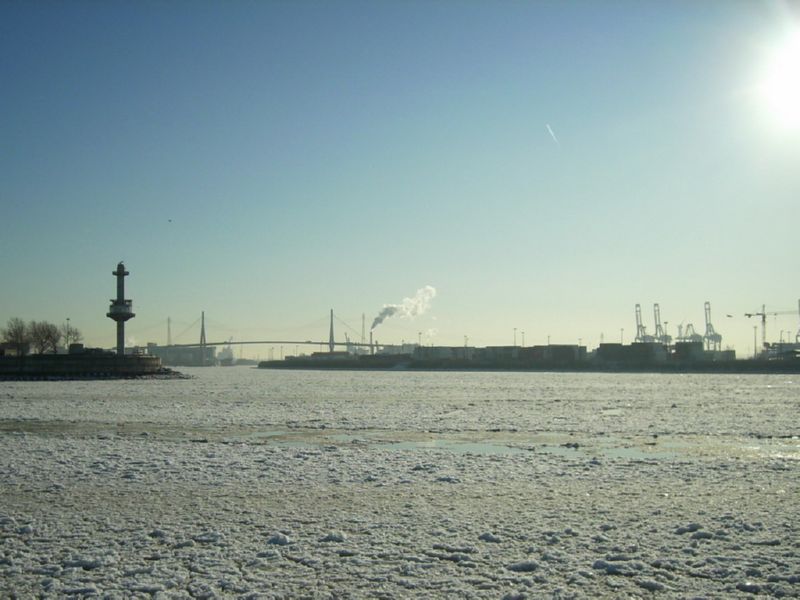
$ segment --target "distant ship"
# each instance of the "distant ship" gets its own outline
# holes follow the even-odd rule
[[[217,356],[220,366],[233,366],[235,362],[234,354],[230,344],[218,352]]]

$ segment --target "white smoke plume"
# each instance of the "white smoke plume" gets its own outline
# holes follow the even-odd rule
[[[415,317],[422,314],[428,310],[432,300],[436,295],[436,289],[429,285],[418,290],[413,298],[406,298],[399,304],[389,304],[385,305],[373,321],[370,329],[373,330],[387,318],[397,315],[401,317],[410,318]]]

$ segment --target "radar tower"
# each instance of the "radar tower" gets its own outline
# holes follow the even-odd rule
[[[132,300],[124,298],[124,278],[130,274],[125,268],[123,262],[119,262],[116,270],[111,273],[117,278],[117,295],[116,299],[111,299],[111,305],[106,316],[117,322],[117,356],[124,356],[125,339],[124,330],[124,323],[135,316],[132,310]]]

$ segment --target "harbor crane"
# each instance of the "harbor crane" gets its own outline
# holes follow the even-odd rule
[[[646,328],[643,323],[642,319],[641,306],[637,303],[635,306],[636,330],[636,334],[635,341],[642,343],[650,343],[655,341],[653,336],[646,334]]]
[[[710,302],[706,301],[704,305],[705,317],[705,322],[706,328],[704,338],[706,346],[706,350],[710,350],[717,351],[721,350],[721,346],[722,336],[715,331],[711,321],[711,311]]]
[[[749,318],[754,317],[761,317],[762,348],[767,348],[766,337],[766,316],[777,316],[782,315],[795,314],[795,311],[778,311],[767,313],[764,305],[762,305],[760,312],[745,313],[744,316]],[[799,328],[795,338],[796,343],[800,343],[800,330]],[[797,312],[800,316],[800,300],[798,300],[798,310]]]
[[[762,309],[761,312],[746,313],[743,315],[749,318],[756,316],[761,316],[762,342],[762,348],[766,346],[766,318],[767,314],[765,311],[765,305],[762,305]]]
[[[669,346],[672,340],[672,337],[668,335],[662,326],[661,321],[659,304],[655,302],[654,307],[654,313],[655,329],[654,336],[656,340],[667,346]]]
[[[679,341],[688,342],[698,342],[703,343],[703,336],[702,336],[696,332],[692,323],[688,323],[683,330],[681,325],[679,325]]]

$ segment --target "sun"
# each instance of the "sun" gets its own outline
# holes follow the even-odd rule
[[[773,49],[768,58],[763,77],[759,86],[759,91],[765,107],[770,117],[778,127],[794,130],[800,130],[800,30],[796,30],[781,44]]]

